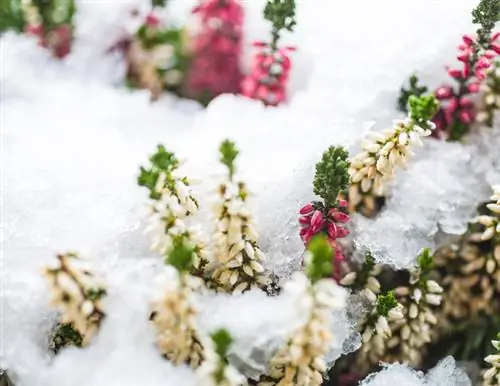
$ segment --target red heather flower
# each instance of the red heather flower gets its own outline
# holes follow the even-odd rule
[[[334,268],[333,276],[335,280],[340,279],[341,273],[341,264],[345,261],[345,257],[342,252],[341,247],[336,240],[347,236],[349,232],[344,226],[350,219],[348,215],[337,208],[330,209],[325,213],[325,209],[318,206],[313,203],[308,203],[299,211],[300,215],[299,222],[301,225],[300,235],[302,240],[306,246],[315,235],[319,233],[324,233],[332,246],[335,250],[335,256],[333,256]],[[340,200],[338,203],[339,208],[345,208],[348,203],[344,200]]]
[[[186,94],[193,98],[212,98],[224,93],[239,93],[242,77],[240,66],[240,59],[242,52],[242,29],[244,13],[241,4],[236,0],[204,0],[192,12],[199,16],[200,27],[192,42],[192,59],[186,82]]]
[[[500,53],[500,47],[496,42],[500,36],[500,33],[496,33],[492,37],[489,44],[490,48],[482,53],[479,57],[475,58],[476,50],[476,37],[469,35],[462,36],[463,43],[458,46],[459,52],[457,58],[462,64],[462,69],[456,68],[448,68],[447,70],[449,75],[461,84],[457,92],[450,86],[444,85],[435,90],[435,97],[441,101],[441,108],[435,116],[433,120],[438,130],[434,130],[433,135],[440,137],[457,121],[467,126],[473,123],[475,119],[475,111],[473,103],[470,96],[479,92],[481,82],[487,78],[486,71],[492,64],[492,60]]]
[[[253,67],[251,74],[245,78],[242,84],[242,92],[245,96],[263,101],[267,105],[276,106],[286,101],[287,97],[286,88],[291,66],[290,52],[295,51],[294,47],[286,47],[273,51],[269,44],[262,42],[257,42],[253,44],[259,50],[255,56]]]

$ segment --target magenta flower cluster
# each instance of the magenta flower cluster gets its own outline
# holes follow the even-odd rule
[[[235,0],[206,0],[195,8],[192,13],[199,17],[200,27],[191,44],[192,58],[187,78],[186,91],[188,96],[197,98],[205,94],[212,98],[224,93],[239,93],[242,79],[239,61],[242,53],[242,34],[244,13],[241,4]]]
[[[255,55],[251,73],[244,80],[242,84],[242,94],[250,98],[260,100],[265,104],[271,106],[277,106],[287,100],[287,83],[290,75],[291,65],[290,52],[294,51],[295,47],[285,47],[274,50],[269,43],[262,42],[255,42],[254,45],[258,50],[257,54]]]
[[[480,91],[480,85],[487,77],[486,70],[490,68],[495,57],[500,54],[500,45],[496,43],[500,35],[500,33],[496,33],[492,37],[489,43],[490,49],[483,52],[480,56],[476,58],[477,43],[476,38],[470,35],[464,35],[462,44],[458,46],[459,52],[457,58],[462,64],[462,68],[449,67],[447,70],[449,75],[459,83],[458,91],[449,85],[444,85],[438,88],[435,92],[436,98],[440,100],[442,106],[440,110],[436,115],[434,119],[437,129],[435,133],[439,135],[446,131],[457,119],[461,124],[469,125],[475,121],[475,112],[473,100],[470,97]]]
[[[326,236],[335,252],[333,257],[334,269],[333,276],[336,280],[340,279],[342,273],[341,266],[345,262],[345,258],[338,240],[349,235],[349,230],[345,228],[345,224],[350,220],[350,216],[343,211],[347,206],[347,201],[343,200],[338,200],[338,207],[326,209],[319,203],[308,203],[299,211],[300,215],[299,222],[301,226],[300,237],[306,246],[315,235],[322,233]]]

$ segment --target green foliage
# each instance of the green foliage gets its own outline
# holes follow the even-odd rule
[[[415,121],[420,124],[424,124],[428,121],[431,120],[437,111],[439,106],[438,102],[434,95],[427,95],[417,96],[411,95],[408,100],[408,105],[410,117]]]
[[[388,291],[386,295],[381,295],[381,294],[377,296],[377,302],[376,309],[377,315],[386,317],[389,313],[389,311],[395,308],[398,304],[398,303],[394,295],[393,291]]]
[[[89,300],[94,301],[98,300],[104,297],[107,293],[105,289],[103,288],[91,288],[86,291],[85,295]]]
[[[306,270],[308,276],[312,283],[314,283],[322,279],[331,277],[333,270],[333,263],[332,261],[333,251],[326,237],[322,235],[316,235],[310,242],[307,247],[308,251],[311,255],[311,257]]]
[[[151,166],[149,168],[141,167],[139,176],[138,177],[138,182],[139,186],[143,186],[149,189],[150,193],[150,198],[155,199],[159,199],[162,195],[156,191],[156,184],[161,173],[165,173],[168,178],[174,170],[179,166],[179,162],[173,153],[167,151],[163,145],[158,145],[157,152],[150,157]]]
[[[478,6],[472,11],[473,21],[474,24],[479,24],[480,26],[477,31],[478,39],[478,43],[482,46],[486,48],[489,42],[490,36],[495,25],[500,19],[500,0],[481,0]]]
[[[167,0],[152,0],[151,2],[153,7],[165,7],[167,2]]]
[[[224,369],[227,364],[227,356],[228,352],[233,340],[230,334],[226,329],[220,329],[211,334],[211,338],[215,347],[215,351],[219,357],[219,361],[217,369],[215,370],[214,377],[217,383],[218,384],[223,382],[224,378]]]
[[[461,139],[468,131],[470,127],[469,125],[463,122],[458,119],[454,119],[452,123],[450,124],[448,128],[449,132],[449,140],[452,141],[457,141]]]
[[[230,334],[226,329],[220,329],[211,334],[211,338],[213,342],[215,347],[215,351],[220,358],[226,358],[230,347],[233,342],[233,339]]]
[[[416,75],[412,75],[409,79],[409,89],[405,89],[403,86],[400,91],[400,96],[398,100],[398,106],[400,111],[404,112],[408,112],[408,103],[409,97],[413,95],[418,97],[426,93],[429,89],[425,86],[419,86],[419,80]]]
[[[58,323],[55,327],[51,336],[50,349],[56,354],[63,348],[71,346],[81,347],[83,339],[80,333],[74,328],[72,323]]]
[[[434,265],[434,259],[432,254],[431,253],[429,248],[425,248],[417,258],[417,261],[418,267],[421,273],[421,276],[425,276],[433,269]]]
[[[45,30],[51,30],[56,27],[63,24],[71,24],[76,10],[76,6],[74,0],[32,0],[33,5],[36,7],[41,17],[43,26]]]
[[[220,156],[220,162],[225,165],[228,169],[231,181],[235,172],[235,166],[234,162],[239,153],[236,147],[235,143],[229,140],[224,140],[221,144],[219,148]]]
[[[358,291],[362,290],[366,285],[367,281],[376,265],[375,260],[371,252],[367,251],[365,255],[365,260],[362,265],[360,270],[356,273],[356,277],[355,281],[352,286],[350,286],[353,290]]]
[[[281,30],[293,31],[296,24],[296,7],[295,0],[268,0],[264,10],[264,15],[265,19],[271,22],[273,27],[272,35],[273,35],[272,45],[273,49],[277,49],[277,43],[280,37]]]
[[[195,251],[194,247],[187,245],[184,235],[180,235],[173,239],[173,245],[167,253],[166,262],[176,268],[180,273],[184,273],[190,271],[192,264],[194,252]]]
[[[323,153],[321,161],[316,164],[316,171],[313,183],[314,193],[323,199],[327,208],[333,207],[337,200],[339,193],[347,188],[349,183],[349,176],[348,172],[349,164],[348,158],[349,154],[344,148],[331,146]]]
[[[12,30],[17,32],[21,32],[24,29],[25,23],[23,12],[21,6],[21,0],[0,0],[0,34],[8,30]]]

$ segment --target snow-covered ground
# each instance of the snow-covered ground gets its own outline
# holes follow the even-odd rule
[[[119,32],[129,9],[140,2],[136,1],[81,1],[76,23],[78,34],[73,53],[64,62],[55,62],[29,38],[8,34],[1,38],[0,106],[2,185],[2,308],[1,366],[15,372],[18,386],[183,385],[197,384],[184,369],[173,371],[158,355],[153,346],[154,332],[146,320],[152,281],[162,262],[148,249],[148,239],[143,235],[145,191],[136,185],[137,169],[160,142],[182,159],[187,174],[197,181],[202,203],[206,208],[220,172],[216,148],[222,139],[232,138],[240,148],[239,173],[254,193],[254,207],[263,250],[268,254],[270,268],[285,277],[296,267],[304,248],[298,236],[297,210],[312,197],[312,177],[314,164],[329,145],[344,145],[355,151],[363,134],[372,127],[379,130],[400,116],[395,107],[400,85],[415,69],[432,88],[447,76],[442,66],[452,62],[462,33],[474,31],[469,17],[476,0],[422,0],[415,2],[396,0],[298,0],[298,26],[296,32],[285,37],[283,43],[296,46],[288,106],[266,109],[259,102],[228,95],[219,97],[205,110],[192,101],[180,100],[168,95],[151,105],[147,91],[128,91],[120,84],[124,69],[117,59],[103,54]],[[399,268],[408,267],[423,246],[433,246],[437,232],[460,233],[478,201],[489,196],[488,183],[500,183],[499,136],[486,129],[466,144],[429,143],[418,153],[407,172],[399,174],[386,210],[376,220],[354,219],[356,244],[374,249],[378,258]],[[68,349],[52,360],[46,352],[46,335],[56,317],[47,304],[49,294],[39,272],[55,253],[69,249],[85,252],[105,277],[110,290],[106,303],[109,316],[93,346],[83,350]],[[266,315],[246,328],[262,333],[260,344],[280,332],[269,327],[272,319],[286,331],[294,322],[283,317],[283,306],[250,293],[241,299],[208,302],[219,312],[200,321],[210,326],[224,325],[241,337],[243,316]],[[264,0],[245,0],[247,59],[251,54],[250,41],[267,37],[268,27],[261,16]],[[171,0],[170,15],[175,20],[185,20],[195,1]],[[337,325],[337,350],[348,335],[345,325]]]

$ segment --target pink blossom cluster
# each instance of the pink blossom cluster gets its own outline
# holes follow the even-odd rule
[[[489,43],[489,48],[475,59],[477,43],[476,38],[470,35],[464,35],[462,44],[458,46],[459,51],[458,60],[463,64],[462,69],[450,67],[448,69],[448,74],[460,84],[458,92],[454,90],[452,86],[444,85],[438,88],[435,93],[437,99],[447,102],[435,116],[434,121],[438,130],[433,131],[438,135],[447,129],[456,119],[463,124],[470,125],[475,119],[474,103],[470,97],[480,91],[480,85],[487,77],[486,70],[491,67],[493,59],[500,54],[500,45],[496,43],[500,35],[500,33],[496,33],[492,37]]]
[[[29,25],[26,29],[27,33],[36,37],[39,39],[39,45],[50,50],[55,57],[61,59],[67,56],[70,52],[73,39],[73,28],[71,24],[62,24],[49,31],[45,31],[42,25]]]
[[[350,220],[350,216],[341,210],[347,207],[347,201],[339,199],[338,206],[330,209],[325,209],[321,204],[315,203],[308,203],[299,211],[300,215],[299,222],[301,226],[300,237],[306,246],[314,236],[320,233],[325,234],[335,252],[333,257],[334,269],[333,275],[334,279],[339,280],[342,274],[341,270],[341,266],[345,261],[345,257],[337,240],[345,237],[349,234],[349,230],[345,228],[345,224]]]
[[[194,37],[191,43],[192,57],[186,83],[186,92],[189,97],[197,98],[203,95],[207,95],[211,98],[224,93],[240,93],[242,74],[240,68],[240,59],[242,52],[242,30],[244,13],[241,4],[236,0],[205,0],[194,9],[193,13],[199,16],[200,24],[199,32]]]
[[[291,60],[289,54],[296,49],[292,47],[286,47],[275,50],[272,49],[271,45],[264,42],[257,42],[253,44],[259,50],[255,56],[252,70],[250,75],[245,78],[242,85],[242,92],[245,96],[262,101],[267,105],[276,106],[286,101],[287,97],[286,89],[291,67]]]

